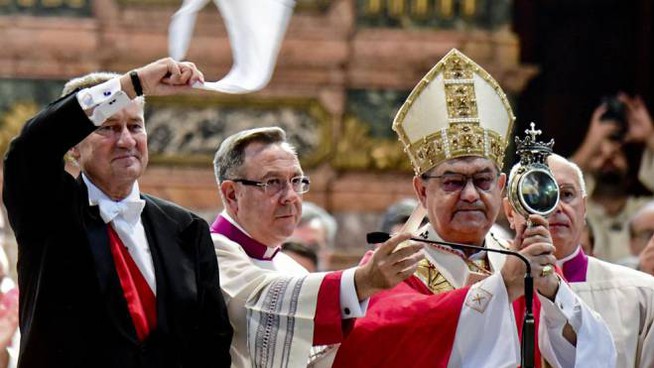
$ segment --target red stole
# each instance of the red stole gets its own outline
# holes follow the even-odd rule
[[[366,317],[357,320],[355,327],[349,334],[339,349],[333,367],[395,367],[399,368],[416,367],[447,367],[457,330],[458,321],[469,287],[434,295],[414,275],[392,289],[371,297]],[[513,303],[519,335],[521,335],[522,323],[524,312],[524,296]],[[539,326],[540,304],[538,298],[534,296],[534,315],[536,327],[536,339]],[[536,342],[534,362],[536,367],[541,367],[541,355]],[[471,331],[468,333],[494,333],[491,331]]]
[[[157,319],[156,316],[156,299],[154,294],[121,240],[111,225],[108,225],[108,229],[110,248],[114,261],[116,269],[127,304],[139,341],[144,341],[152,330],[156,328]]]
[[[535,324],[534,335],[535,341],[530,342],[534,344],[534,364],[535,368],[540,368],[542,365],[541,355],[538,343],[538,336],[541,304],[536,294],[538,291],[534,288],[534,293],[532,306]],[[522,340],[522,335],[523,321],[525,313],[525,298],[524,295],[513,301],[514,316],[515,315],[518,333],[521,342]]]
[[[333,367],[447,367],[453,345],[460,313],[468,291],[468,287],[437,295],[432,294],[414,275],[390,290],[384,291],[371,297],[366,316],[357,320],[355,327],[340,346]]]
[[[366,316],[357,320],[353,329],[339,348],[333,367],[395,367],[399,368],[418,367],[447,367],[456,334],[458,321],[469,287],[459,289],[434,295],[417,276],[411,276],[391,290],[386,290],[371,297]],[[541,306],[538,298],[535,294],[533,305],[535,324],[535,353],[534,362],[536,368],[541,368],[541,356],[537,341]],[[524,295],[513,302],[514,314],[516,319],[518,334],[522,336],[522,326],[525,309],[525,299]],[[362,259],[362,264],[370,259],[372,252],[368,252]],[[492,333],[492,331],[477,331],[469,333]]]

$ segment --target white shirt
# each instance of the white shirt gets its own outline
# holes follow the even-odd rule
[[[156,284],[153,261],[139,212],[137,221],[133,225],[124,219],[122,215],[118,214],[112,219],[108,219],[101,206],[100,211],[101,215],[106,223],[110,223],[128,250],[130,255],[136,264],[144,278],[156,297]],[[144,201],[140,199],[138,182],[135,182],[129,195],[121,201],[113,201],[87,178],[86,174],[82,174],[82,178],[87,186],[90,206],[98,206],[100,202],[104,201],[113,202],[119,205],[129,202],[143,202],[144,206]]]
[[[107,119],[125,107],[131,102],[126,93],[121,90],[120,81],[118,77],[92,87],[83,89],[76,93],[76,97],[83,110],[88,111],[93,110],[92,114],[89,118],[95,126],[100,126]]]

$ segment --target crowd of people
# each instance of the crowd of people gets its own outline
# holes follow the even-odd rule
[[[388,234],[352,268],[331,271],[328,260],[335,247],[337,222],[327,211],[302,199],[311,184],[285,131],[275,126],[244,130],[226,138],[215,153],[214,170],[223,210],[211,224],[175,204],[139,191],[138,181],[149,163],[143,96],[170,95],[190,90],[204,76],[193,63],[162,59],[124,74],[94,73],[67,82],[61,97],[30,119],[11,144],[5,159],[3,200],[18,244],[18,288],[6,283],[8,263],[0,256],[0,367],[362,367],[591,367],[653,367],[654,357],[654,197],[633,195],[626,144],[643,146],[638,178],[643,187],[654,191],[654,125],[643,100],[622,94],[596,108],[586,137],[570,159],[553,154],[547,161],[559,188],[560,201],[551,215],[520,216],[504,196],[508,178],[502,169],[506,144],[513,139],[514,115],[498,82],[467,56],[453,49],[427,73],[401,108],[393,124],[414,169],[413,187],[416,194],[389,207],[378,230]],[[529,264],[534,286],[525,281],[526,265],[518,258],[499,253],[515,251]],[[64,158],[77,164],[81,172],[77,179],[65,171]],[[460,243],[479,248],[469,251],[425,241]],[[511,229],[503,229],[495,222],[503,209]]]

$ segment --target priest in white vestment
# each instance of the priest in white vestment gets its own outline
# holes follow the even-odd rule
[[[547,160],[560,189],[560,200],[559,207],[548,219],[551,233],[556,249],[557,263],[571,287],[587,304],[601,315],[611,331],[615,342],[617,353],[617,366],[627,368],[654,368],[654,277],[632,269],[603,261],[585,254],[580,244],[580,239],[585,222],[586,210],[586,192],[582,172],[577,165],[558,155],[553,155]],[[516,216],[505,198],[505,210],[509,219],[512,223],[523,221]]]
[[[310,182],[301,169],[295,150],[287,141],[283,130],[275,127],[251,129],[237,133],[224,140],[216,154],[214,164],[224,210],[210,227],[220,268],[220,280],[234,334],[230,351],[233,367],[300,367],[308,365],[312,346],[340,343],[352,324],[352,319],[363,316],[366,310],[368,297],[378,291],[392,287],[413,273],[422,257],[422,245],[412,245],[393,252],[396,245],[407,239],[408,235],[400,235],[383,244],[367,265],[336,272],[309,274],[304,268],[279,250],[281,245],[293,232],[300,218],[302,194],[308,191]],[[328,347],[312,351],[317,355],[329,352]]]

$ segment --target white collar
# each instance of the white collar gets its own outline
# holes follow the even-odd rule
[[[578,245],[574,252],[567,256],[561,259],[557,260],[557,267],[558,265],[561,269],[563,267],[563,263],[564,264],[568,261],[576,257],[581,250],[581,246]]]
[[[128,196],[123,199],[119,201],[115,201],[108,196],[99,188],[82,172],[82,178],[87,187],[88,191],[89,205],[92,206],[96,206],[100,200],[105,200],[117,202],[130,201],[138,201],[140,198],[140,193],[139,186],[137,181],[134,182],[132,189]]]

